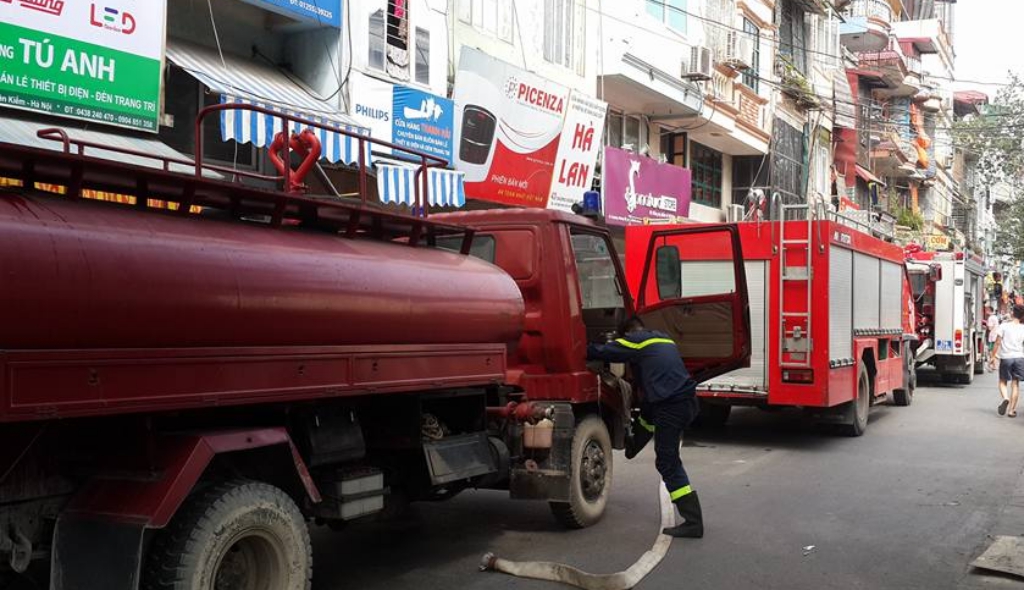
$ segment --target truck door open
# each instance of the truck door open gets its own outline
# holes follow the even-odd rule
[[[751,355],[749,306],[741,243],[737,227],[730,225],[674,229],[654,232],[649,243],[638,296],[638,314],[648,328],[665,332],[675,340],[686,365],[698,383],[749,365]]]

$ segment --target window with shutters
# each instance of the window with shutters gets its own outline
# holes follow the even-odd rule
[[[691,156],[690,160],[692,176],[692,201],[700,204],[717,208],[721,206],[723,168],[723,157],[722,153],[696,142],[691,141]]]
[[[514,13],[513,0],[457,0],[459,20],[493,36],[503,41],[511,43],[513,39]]]
[[[783,0],[780,5],[779,42],[778,50],[780,57],[788,61],[802,74],[807,75],[806,36],[805,12],[796,4],[795,0]]]
[[[426,84],[430,84],[430,36],[429,31],[421,28],[416,28],[416,51],[415,74],[415,81],[419,83]]]
[[[639,153],[647,144],[647,131],[644,120],[639,116],[633,116],[609,110],[606,119],[605,145],[618,148],[628,149]]]
[[[410,79],[410,56],[409,0],[386,0],[386,8],[371,13],[369,20],[368,51],[368,66],[372,69],[380,70],[397,79],[406,80]]]
[[[771,184],[787,203],[801,203],[806,201],[803,188],[806,171],[805,156],[805,140],[803,130],[795,128],[777,117],[774,124],[773,138],[775,146],[771,156]]]
[[[747,35],[752,41],[754,49],[752,62],[750,68],[742,72],[741,78],[741,82],[755,92],[759,91],[761,40],[761,34],[760,29],[754,22],[747,18],[743,18],[743,34]]]
[[[575,5],[574,0],[544,0],[545,14],[543,37],[543,54],[545,61],[571,69],[575,69],[576,61],[576,53],[577,29]]]

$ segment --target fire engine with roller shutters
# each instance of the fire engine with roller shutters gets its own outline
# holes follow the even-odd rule
[[[751,365],[698,385],[703,424],[724,424],[733,405],[752,406],[768,409],[792,407],[804,409],[816,422],[857,437],[866,431],[870,406],[888,399],[898,406],[911,405],[915,383],[914,342],[914,311],[902,248],[891,242],[891,229],[864,212],[834,213],[817,206],[775,205],[773,218],[787,221],[746,221],[739,224],[750,305],[752,337]],[[711,244],[679,253],[678,259],[663,256],[648,273],[646,261],[659,249],[661,227],[627,227],[627,275],[639,305],[653,297],[694,297],[733,289],[728,251],[718,252]]]
[[[910,278],[917,311],[916,328],[918,339],[914,346],[916,364],[934,366],[946,383],[972,384],[975,374],[983,374],[985,361],[984,294],[984,264],[980,258],[960,252],[924,252],[915,243],[906,247],[907,259],[906,264]]]

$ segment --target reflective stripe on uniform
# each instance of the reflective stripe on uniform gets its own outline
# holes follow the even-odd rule
[[[650,345],[662,343],[676,345],[673,340],[665,338],[654,338],[648,339],[639,343],[634,343],[623,338],[615,339],[615,342],[625,347],[637,350],[642,349]]]
[[[689,484],[683,487],[671,492],[670,495],[671,500],[674,501],[694,492]]]
[[[655,432],[655,426],[646,421],[643,417],[638,417],[638,424],[646,430],[651,433]]]

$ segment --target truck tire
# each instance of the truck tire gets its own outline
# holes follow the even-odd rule
[[[215,484],[194,493],[179,510],[167,528],[159,532],[148,553],[142,589],[153,590],[309,590],[311,586],[312,556],[309,534],[303,516],[291,498],[281,490],[265,483],[241,480]]]
[[[610,437],[607,427],[601,417],[589,415],[577,424],[572,443],[570,493],[569,502],[549,502],[552,513],[558,522],[567,528],[578,529],[590,526],[598,522],[604,513],[610,492],[612,477],[612,449]]]
[[[867,427],[871,401],[871,393],[867,370],[862,363],[859,368],[857,382],[857,397],[852,401],[847,403],[844,410],[844,423],[839,425],[840,432],[846,436],[857,437],[863,435]]]
[[[906,407],[912,404],[914,392],[916,386],[915,363],[910,354],[909,347],[905,347],[904,352],[905,361],[903,371],[903,387],[893,390],[893,401],[896,406]]]
[[[979,341],[975,346],[974,355],[974,361],[973,370],[975,375],[982,375],[985,371],[985,356],[984,351],[986,351],[985,345],[983,341]],[[977,353],[982,350],[982,355]]]
[[[709,403],[701,400],[699,414],[694,422],[693,426],[699,428],[720,428],[725,426],[730,416],[732,406],[728,404],[721,404]]]

